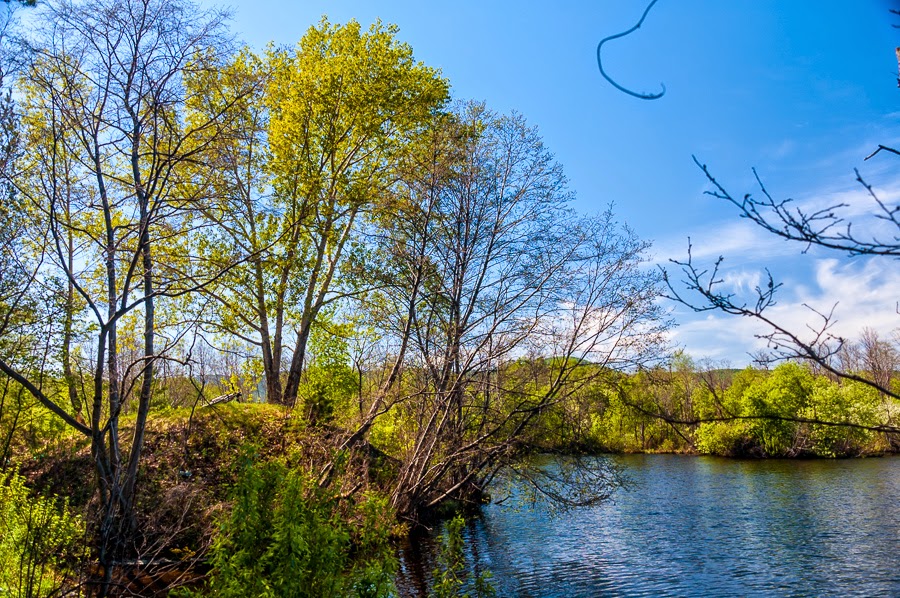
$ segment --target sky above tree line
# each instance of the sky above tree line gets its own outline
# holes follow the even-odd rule
[[[238,40],[256,48],[292,45],[324,15],[337,24],[354,19],[367,26],[376,20],[399,25],[399,39],[412,45],[416,58],[443,71],[455,98],[483,100],[494,110],[521,112],[540,132],[546,144],[564,166],[580,212],[599,212],[612,203],[619,218],[653,245],[651,262],[672,269],[669,259],[685,259],[690,237],[695,260],[711,264],[720,255],[725,256],[724,281],[737,292],[746,292],[762,281],[766,267],[784,286],[773,314],[798,328],[817,319],[803,304],[827,312],[837,303],[835,333],[853,338],[867,325],[886,338],[900,323],[895,307],[900,294],[900,270],[887,258],[851,258],[780,241],[738,218],[735,207],[703,193],[711,187],[691,158],[694,154],[734,196],[759,192],[751,170],[753,166],[776,198],[793,197],[801,206],[846,203],[861,225],[873,204],[856,180],[855,167],[885,202],[900,201],[900,179],[894,158],[884,154],[863,161],[879,144],[900,146],[900,110],[895,47],[900,45],[900,17],[889,13],[900,4],[886,0],[791,2],[772,0],[659,0],[638,32],[603,46],[604,68],[619,83],[635,91],[656,92],[664,82],[667,92],[660,100],[642,101],[619,92],[601,78],[596,62],[596,44],[603,38],[635,25],[647,5],[643,1],[479,2],[468,0],[436,4],[396,0],[232,0],[232,28]],[[690,355],[744,366],[764,344],[752,336],[759,331],[752,322],[714,313],[696,314],[672,304],[678,326],[671,335]]]

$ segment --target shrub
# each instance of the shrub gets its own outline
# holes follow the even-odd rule
[[[447,523],[438,555],[438,568],[433,572],[434,580],[432,587],[432,597],[437,598],[469,598],[473,595],[463,592],[468,578],[465,560],[463,530],[465,526],[465,521],[461,515],[457,515]],[[478,598],[487,598],[496,596],[496,591],[490,583],[492,575],[489,571],[484,571],[474,579],[474,596]]]
[[[396,561],[389,543],[385,501],[369,496],[347,517],[340,516],[338,497],[331,491],[320,488],[307,472],[291,469],[279,462],[257,463],[253,455],[246,455],[234,493],[234,505],[212,547],[213,573],[208,587],[216,596],[305,597],[336,596],[389,596],[393,591],[392,577],[396,569]]]
[[[729,421],[725,422],[704,422],[698,428],[696,434],[696,449],[702,453],[723,456],[740,456],[744,454],[751,443],[748,424],[744,421]]]
[[[856,382],[846,382],[840,385],[824,379],[819,379],[811,396],[810,403],[805,413],[809,418],[838,422],[850,422],[863,425],[874,425],[878,420],[878,394],[872,388]],[[865,429],[848,426],[835,426],[813,425],[810,436],[813,450],[817,455],[834,457],[860,454],[873,444],[874,433]]]
[[[52,497],[33,495],[25,485],[25,479],[14,470],[0,471],[0,595],[31,598],[58,594],[65,583],[73,575],[72,566],[83,556],[84,523],[81,517],[70,512],[67,501]]]

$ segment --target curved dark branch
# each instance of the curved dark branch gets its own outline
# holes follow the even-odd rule
[[[898,155],[900,155],[900,151],[894,148],[879,144],[878,148],[870,154],[866,156],[864,160],[868,160],[876,155],[881,151],[884,151]]]
[[[44,392],[18,371],[12,366],[0,358],[0,371],[23,387],[46,408],[61,418],[65,423],[86,436],[90,437],[92,433],[91,429],[79,421],[73,416],[68,413],[55,402],[45,395]]]
[[[641,93],[630,90],[622,86],[612,79],[605,71],[602,64],[601,51],[604,44],[612,40],[627,36],[636,30],[640,28],[652,7],[656,4],[657,0],[651,0],[638,22],[632,27],[626,31],[606,37],[599,42],[597,48],[597,61],[599,70],[602,76],[613,86],[620,91],[626,94],[640,99],[649,100],[653,100],[661,98],[666,92],[665,85],[661,83],[661,91],[658,93]]]

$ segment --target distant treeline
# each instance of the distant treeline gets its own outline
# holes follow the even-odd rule
[[[676,359],[672,368],[650,370],[631,375],[621,375],[619,384],[598,391],[585,400],[580,414],[560,414],[558,425],[547,427],[545,439],[548,449],[598,452],[688,452],[737,457],[845,457],[895,452],[900,446],[900,438],[893,425],[900,411],[896,401],[868,385],[852,380],[838,380],[798,363],[784,363],[770,370],[750,367],[743,370],[697,368],[687,359]]]

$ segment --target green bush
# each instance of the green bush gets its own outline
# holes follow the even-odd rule
[[[71,513],[65,500],[32,494],[26,486],[24,478],[12,469],[0,473],[0,596],[23,597],[35,597],[57,595],[73,573],[73,566],[83,557],[84,523],[81,517]]]
[[[392,578],[397,566],[388,539],[390,517],[385,501],[369,496],[349,516],[341,517],[337,495],[321,488],[303,471],[292,470],[280,462],[258,463],[249,455],[244,461],[234,495],[234,505],[212,547],[213,571],[208,589],[216,596],[303,597],[339,596],[389,596],[393,591]]]
[[[356,373],[349,364],[347,343],[344,338],[330,333],[331,328],[340,332],[341,326],[335,324],[314,328],[308,349],[311,356],[305,370],[303,381],[298,391],[298,398],[303,406],[304,414],[311,423],[328,422],[341,412],[348,410],[359,390],[359,383]],[[349,329],[344,333],[349,334]]]
[[[725,392],[721,404],[717,404],[714,397],[699,395],[698,410],[702,417],[731,416],[748,418],[722,421],[706,422],[699,426],[696,433],[696,446],[700,452],[726,456],[738,456],[748,454],[771,457],[794,456],[805,451],[805,427],[791,418],[801,417],[809,403],[815,379],[808,369],[794,363],[784,363],[768,373],[746,370],[738,374],[731,385]]]
[[[745,414],[764,417],[752,420],[751,434],[760,446],[765,456],[786,456],[803,449],[801,427],[797,422],[777,418],[786,418],[799,417],[808,404],[814,381],[812,373],[806,368],[798,364],[789,362],[779,365],[763,381],[748,388],[744,394]]]
[[[743,454],[750,443],[749,427],[746,421],[707,422],[701,423],[696,432],[696,448],[700,453],[723,456],[739,456]]]
[[[390,541],[391,531],[396,519],[389,506],[387,498],[374,494],[367,494],[358,511],[361,520],[356,540],[354,553],[355,569],[353,585],[353,593],[361,598],[375,598],[381,596],[393,595],[394,589],[393,578],[399,564],[395,555],[395,549]]]

